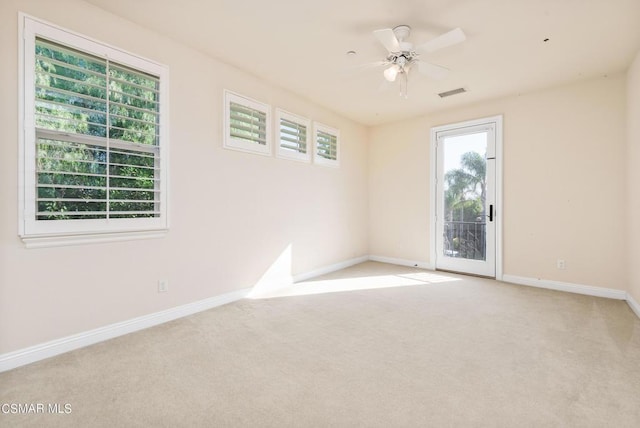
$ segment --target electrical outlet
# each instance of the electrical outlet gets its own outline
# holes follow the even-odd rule
[[[168,291],[168,286],[169,286],[167,278],[162,280],[158,280],[158,293],[163,293]]]
[[[561,259],[558,259],[557,262],[557,268],[563,270],[567,267],[566,266],[565,260]]]

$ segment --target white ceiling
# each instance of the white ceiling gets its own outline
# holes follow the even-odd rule
[[[640,47],[640,0],[271,0],[87,0],[88,2],[163,34],[318,103],[358,122],[369,125],[393,121],[502,96],[509,95],[626,70]],[[461,27],[467,35],[466,42],[420,58],[452,69],[447,79],[435,81],[420,75],[414,70],[409,78],[409,99],[400,99],[396,85],[381,91],[383,68],[353,69],[358,65],[384,59],[386,52],[371,33],[377,29],[390,28],[405,23],[413,28],[409,41],[420,44],[456,27]],[[436,93],[465,87],[470,92],[441,100]],[[358,53],[354,56],[345,55],[350,49]]]

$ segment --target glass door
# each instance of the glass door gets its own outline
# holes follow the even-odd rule
[[[495,198],[495,122],[481,125],[447,129],[436,133],[436,154],[437,158],[436,171],[437,194],[436,205],[436,268],[439,269],[484,276],[495,277],[495,248],[496,236],[495,219],[496,215]]]

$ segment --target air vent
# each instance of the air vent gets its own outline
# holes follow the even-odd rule
[[[467,92],[466,89],[462,88],[459,88],[448,91],[437,94],[442,98],[443,98],[458,94]]]

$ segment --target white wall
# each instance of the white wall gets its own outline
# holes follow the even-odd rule
[[[504,115],[504,240],[504,274],[626,290],[625,236],[626,218],[626,187],[625,164],[626,128],[625,79],[622,74],[536,92],[487,102],[481,104],[374,128],[371,132],[369,185],[370,199],[370,254],[388,257],[429,262],[429,131],[430,127],[500,114]],[[557,258],[566,259],[566,270],[557,270]]]
[[[253,286],[287,247],[292,246],[292,275],[367,254],[367,129],[307,101],[191,49],[78,0],[3,0],[0,4],[0,49],[3,61],[0,78],[0,182],[0,354],[190,302]],[[18,128],[17,93],[18,10],[170,66],[170,176],[170,231],[165,239],[27,250],[17,235]],[[342,152],[339,170],[222,149],[222,89],[226,88],[340,129]],[[169,278],[169,293],[157,294],[157,279]]]
[[[640,51],[636,57],[627,74],[627,109],[628,143],[627,165],[628,177],[628,201],[629,205],[628,220],[628,251],[627,258],[629,270],[629,292],[636,302],[640,302],[640,249]]]

